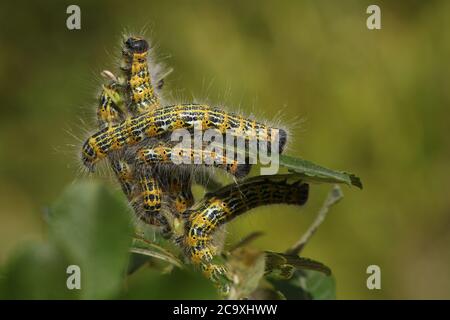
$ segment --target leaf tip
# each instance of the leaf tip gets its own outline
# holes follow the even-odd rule
[[[349,174],[351,184],[356,187],[357,187],[362,190],[363,189],[363,185],[361,179],[357,176],[353,174]]]

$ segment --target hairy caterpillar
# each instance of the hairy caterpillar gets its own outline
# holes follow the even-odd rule
[[[218,228],[233,219],[245,212],[262,205],[277,204],[288,204],[301,205],[305,204],[308,198],[309,189],[309,185],[298,179],[291,183],[287,180],[292,177],[289,175],[282,175],[274,177],[266,176],[261,176],[250,178],[238,185],[229,185],[213,193],[208,194],[197,204],[192,208],[183,213],[186,220],[185,229],[185,234],[177,240],[184,247],[186,254],[194,264],[200,264],[208,277],[214,279],[224,271],[223,267],[214,265],[211,261],[216,254],[216,249],[213,243],[213,237]]]
[[[168,220],[161,212],[161,206],[163,191],[160,183],[158,180],[157,176],[150,171],[149,173],[141,173],[139,177],[139,191],[135,198],[132,201],[133,207],[139,218],[146,223],[160,227],[162,227],[162,233],[167,237],[169,237],[171,233],[171,229]]]
[[[123,60],[121,67],[126,76],[126,84],[128,89],[128,107],[132,115],[138,115],[159,107],[160,103],[151,82],[151,78],[147,62],[149,47],[148,41],[137,37],[129,37],[124,43],[122,52]]]
[[[120,95],[116,87],[116,83],[112,83],[106,86],[103,86],[102,91],[99,98],[99,104],[97,110],[97,120],[100,128],[108,127],[114,124],[119,123],[125,118],[123,112],[119,107],[116,102],[120,100]]]
[[[151,78],[147,62],[149,47],[148,41],[137,37],[131,37],[124,41],[122,52],[122,60],[121,69],[125,75],[126,80],[125,87],[125,94],[127,101],[126,106],[130,115],[139,115],[154,109],[160,106],[159,101],[151,82]],[[135,164],[135,169],[137,173],[136,181],[134,183],[137,195],[131,200],[134,210],[140,219],[149,224],[162,227],[163,235],[170,236],[170,227],[166,217],[161,212],[163,192],[158,176],[154,170],[143,171],[139,164]],[[127,161],[134,161],[134,158]]]
[[[100,127],[107,128],[122,121],[125,117],[124,113],[118,106],[117,101],[121,101],[120,94],[117,89],[117,83],[112,82],[108,85],[103,87],[102,91],[99,98],[99,104],[97,110],[97,120]],[[131,199],[133,193],[134,183],[133,178],[134,180],[132,165],[128,162],[120,158],[120,154],[117,154],[109,157],[109,162],[124,193],[129,200]]]
[[[206,166],[213,166],[225,170],[229,173],[237,178],[245,177],[250,172],[251,166],[247,160],[245,164],[239,164],[237,160],[233,158],[225,156],[225,150],[221,148],[220,153],[213,151],[201,149],[185,148],[173,148],[168,144],[161,143],[161,144],[153,148],[143,148],[137,151],[137,156],[139,161],[148,165],[165,164],[165,163],[169,164],[173,162],[174,157],[178,157],[180,161],[184,160],[189,164],[195,165],[200,164]]]
[[[201,124],[201,132],[214,128],[221,135],[229,134],[234,137],[243,137],[247,143],[252,140],[270,143],[278,139],[279,148],[277,152],[283,152],[288,134],[282,129],[277,129],[251,119],[202,104],[180,104],[163,107],[157,91],[163,84],[162,79],[153,77],[147,61],[150,46],[143,38],[131,37],[123,41],[121,69],[125,79],[117,78],[108,71],[111,82],[103,86],[97,110],[98,131],[86,140],[82,148],[82,160],[85,166],[92,171],[96,163],[106,157],[137,216],[141,221],[161,228],[163,235],[176,240],[192,263],[199,265],[205,274],[214,281],[226,273],[225,267],[212,262],[218,250],[214,243],[214,236],[219,228],[239,215],[261,205],[278,203],[303,205],[308,197],[308,185],[299,180],[288,182],[288,176],[271,177],[267,176],[256,177],[224,187],[213,193],[208,194],[196,204],[191,190],[194,175],[192,164],[217,167],[238,178],[242,178],[249,173],[250,167],[247,156],[243,165],[232,156],[225,154],[223,147],[216,146],[213,151],[197,147],[180,149],[170,142],[170,134],[177,129],[187,129],[189,135],[195,135],[196,124]],[[188,157],[190,167],[176,165],[171,161],[172,155]],[[156,88],[151,84],[156,82]]]
[[[179,215],[184,212],[194,204],[194,197],[191,190],[192,178],[189,174],[182,175],[184,176],[179,177],[175,175],[171,175],[168,180],[168,189],[167,191],[169,198],[173,204],[175,214]]]
[[[230,113],[225,112],[219,109],[199,104],[181,104],[178,105],[159,108],[135,117],[129,118],[116,125],[105,128],[99,131],[87,139],[82,148],[82,160],[85,166],[92,170],[95,164],[113,151],[122,149],[127,146],[133,145],[141,141],[147,137],[159,137],[165,134],[172,132],[176,129],[193,129],[196,121],[201,121],[203,125],[201,130],[210,128],[217,129],[223,134],[229,133],[234,136],[243,136],[247,139],[255,139],[271,143],[271,132],[277,132],[279,141],[279,151],[282,152],[287,138],[286,132],[282,129],[271,128],[264,124]]]

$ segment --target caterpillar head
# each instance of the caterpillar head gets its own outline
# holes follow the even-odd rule
[[[100,156],[99,152],[96,151],[97,149],[94,142],[92,139],[88,139],[83,145],[82,150],[82,161],[84,165],[90,172],[94,171],[95,164],[100,160]]]
[[[149,46],[148,42],[144,39],[137,37],[131,37],[126,40],[125,40],[123,48],[123,53],[127,55],[136,54],[141,54],[146,52],[149,50]]]

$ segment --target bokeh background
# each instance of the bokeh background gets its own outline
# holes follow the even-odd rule
[[[72,135],[83,139],[91,126],[101,70],[116,68],[120,37],[123,31],[139,32],[143,27],[156,45],[159,59],[175,69],[166,82],[167,95],[177,101],[206,100],[215,105],[227,105],[270,120],[280,112],[285,123],[291,125],[292,138],[289,153],[332,168],[356,172],[364,181],[364,191],[344,187],[345,198],[333,211],[305,250],[304,255],[323,262],[332,268],[337,281],[337,295],[339,299],[358,298],[367,299],[450,298],[450,142],[450,94],[448,78],[450,70],[450,1],[250,1],[75,1],[81,8],[82,30],[69,31],[66,27],[68,1],[1,2],[0,14],[0,265],[23,243],[46,238],[44,217],[47,207],[57,199],[63,188],[78,178],[78,142]],[[310,203],[302,210],[280,206],[258,209],[231,224],[227,242],[233,242],[252,231],[259,230],[266,234],[254,243],[258,248],[279,251],[294,243],[312,220],[330,186],[317,185],[312,188]],[[369,291],[366,287],[366,267],[372,264],[380,265],[382,273],[382,290]],[[366,29],[366,7],[378,3],[382,13],[382,29],[373,31]]]

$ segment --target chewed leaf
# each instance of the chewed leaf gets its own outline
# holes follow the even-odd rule
[[[266,251],[266,266],[265,270],[266,276],[270,276],[275,278],[284,279],[290,279],[297,270],[313,270],[321,272],[327,275],[331,275],[331,269],[326,266],[322,263],[315,261],[311,259],[282,253],[278,253]]]
[[[329,169],[318,165],[310,161],[285,155],[280,155],[279,164],[289,169],[289,171],[304,178],[305,181],[316,182],[339,183],[343,183],[351,186],[352,185],[362,189],[363,187],[362,183],[359,177],[353,174]]]

